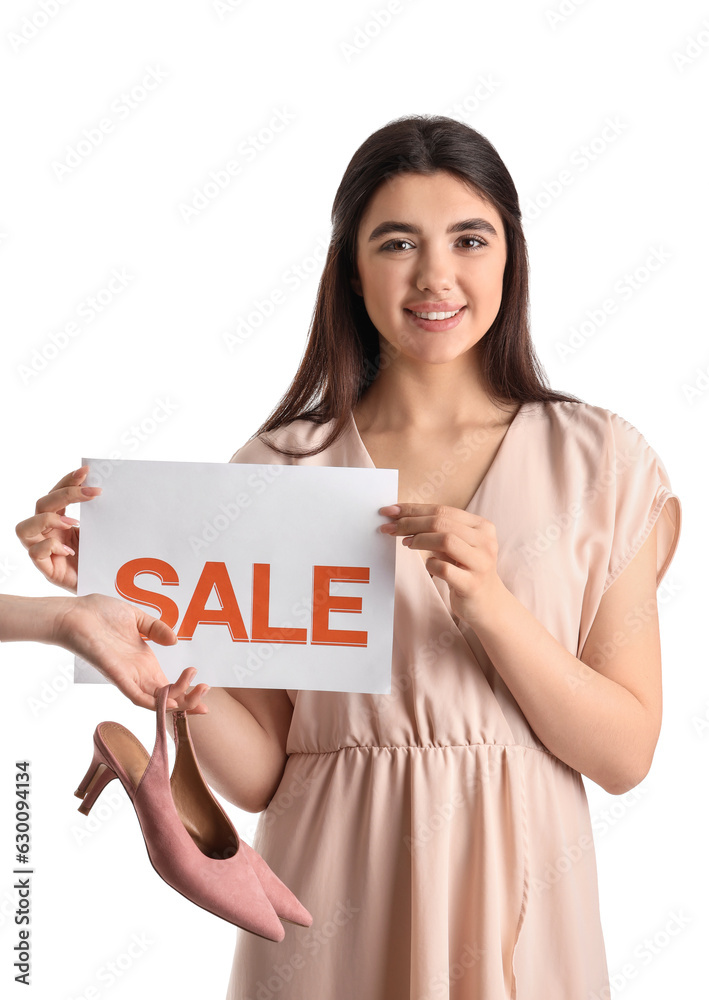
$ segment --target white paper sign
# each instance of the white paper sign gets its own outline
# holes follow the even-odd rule
[[[217,686],[390,693],[394,612],[395,539],[376,530],[384,519],[377,509],[394,502],[398,493],[398,470],[333,467],[83,459],[91,467],[84,484],[102,487],[102,494],[82,505],[77,594],[101,593],[123,599],[167,622],[179,638],[173,647],[149,643],[170,683],[189,665],[198,669],[195,681]],[[76,656],[74,679],[80,683],[109,683],[93,666]]]

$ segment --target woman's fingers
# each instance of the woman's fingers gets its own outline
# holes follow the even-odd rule
[[[48,511],[62,513],[67,505],[77,502],[84,502],[100,495],[102,491],[101,487],[68,486],[51,491],[36,502],[35,514],[40,514]]]
[[[55,574],[55,566],[51,557],[53,555],[63,556],[76,555],[76,550],[66,551],[72,547],[66,545],[59,538],[53,537],[44,540],[32,546],[28,549],[28,553],[35,564],[46,577],[51,580]]]
[[[56,490],[67,486],[80,484],[88,473],[89,466],[86,464],[62,477],[50,491],[50,493]]]
[[[65,515],[66,506],[71,503],[88,501],[103,492],[99,487],[91,488],[86,494],[81,484],[88,473],[89,466],[85,465],[63,477],[48,494],[37,501],[34,515],[18,523],[15,528],[15,533],[37,567],[49,581],[71,592],[76,592],[78,573],[78,549],[79,539],[78,520]]]
[[[33,544],[27,546],[28,554],[35,565],[49,581],[72,592],[76,590],[78,574],[78,558],[76,554],[78,547],[78,531],[74,529],[62,537],[57,534],[53,534]]]
[[[69,518],[54,512],[35,515],[20,522],[16,525],[15,530],[17,536],[26,548],[48,537],[55,529],[63,532],[70,531],[72,527],[79,527],[78,519]]]

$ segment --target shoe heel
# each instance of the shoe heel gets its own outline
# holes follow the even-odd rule
[[[117,777],[116,772],[106,763],[99,749],[95,746],[92,762],[74,794],[77,797],[83,800],[77,811],[87,816],[101,792],[110,781]]]

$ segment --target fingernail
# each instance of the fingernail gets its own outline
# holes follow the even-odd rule
[[[398,505],[393,505],[380,508],[379,513],[398,515],[401,511],[401,507]]]
[[[71,473],[72,477],[77,477],[83,474],[84,474],[85,470],[83,466]]]
[[[99,495],[103,490],[99,487],[82,487],[81,490],[82,494],[89,496],[94,496]]]
[[[81,523],[77,520],[69,517],[68,516],[60,515],[60,518],[64,523],[77,526]]]
[[[70,546],[63,545],[64,552],[71,555],[75,555],[75,554],[74,550],[69,547]]]

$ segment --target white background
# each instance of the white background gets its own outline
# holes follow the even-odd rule
[[[314,255],[329,238],[331,201],[351,155],[370,133],[399,115],[428,112],[460,117],[492,140],[515,180],[524,212],[531,263],[532,333],[551,385],[618,413],[639,428],[663,460],[683,505],[683,534],[675,560],[660,590],[664,688],[664,725],[650,774],[631,794],[614,798],[586,779],[596,838],[602,918],[615,997],[649,1000],[694,994],[706,983],[706,819],[709,689],[706,677],[706,475],[709,357],[707,342],[706,100],[709,69],[709,12],[705,3],[676,0],[657,17],[639,0],[596,0],[553,4],[404,0],[383,29],[372,18],[386,3],[240,3],[222,15],[208,2],[46,3],[53,16],[42,18],[39,3],[6,1],[2,6],[0,271],[2,295],[0,587],[10,594],[58,594],[32,566],[13,528],[83,455],[122,450],[125,458],[226,462],[268,415],[290,383],[303,352],[320,270]],[[90,761],[93,728],[103,718],[123,722],[151,749],[155,719],[108,686],[70,689],[71,654],[40,644],[12,644],[0,650],[6,696],[0,733],[0,982],[5,996],[28,996],[12,979],[12,779],[17,756],[33,761],[33,997],[69,1000],[98,985],[100,997],[223,997],[236,931],[171,891],[151,870],[133,810],[116,781],[102,794],[99,826],[91,834],[72,794]],[[189,224],[179,210],[277,112],[292,119]],[[35,376],[23,379],[22,370],[108,281],[113,268],[130,276],[122,292]],[[637,271],[639,287],[603,324],[590,323],[583,346],[563,361],[558,348],[654,251],[666,259],[655,271]],[[52,166],[109,114],[114,130],[61,181]],[[279,288],[286,299],[234,350],[223,338]],[[124,119],[110,108],[152,68],[166,76]],[[97,977],[125,952],[134,933],[150,941],[110,989]],[[228,807],[242,835],[250,839],[258,817]],[[41,28],[20,48],[10,39],[34,18]],[[307,274],[295,290],[285,279],[297,265]],[[554,197],[554,182],[566,168],[573,180]],[[599,139],[609,120],[617,122],[613,140]],[[369,42],[348,57],[357,36]]]

